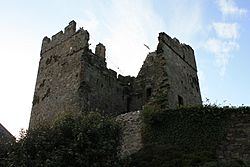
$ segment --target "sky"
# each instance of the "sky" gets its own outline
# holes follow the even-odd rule
[[[180,42],[191,45],[195,52],[201,91],[203,102],[220,105],[241,106],[250,106],[250,74],[250,47],[249,43],[250,37],[250,0],[104,0],[45,0],[41,1],[27,0],[0,0],[0,78],[0,123],[6,127],[13,135],[18,136],[20,130],[28,127],[40,55],[41,43],[44,36],[50,37],[63,29],[72,20],[77,21],[77,28],[84,27],[90,34],[91,50],[101,41],[106,47],[107,66],[123,75],[129,75],[136,76],[148,52],[156,50],[158,33],[165,32],[172,37],[176,37]],[[150,51],[143,45],[149,45]]]

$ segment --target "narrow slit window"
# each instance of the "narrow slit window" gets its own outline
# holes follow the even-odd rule
[[[182,96],[178,95],[178,102],[179,106],[183,106],[184,105],[184,101]]]
[[[146,91],[146,98],[149,99],[152,95],[152,88],[147,88]]]

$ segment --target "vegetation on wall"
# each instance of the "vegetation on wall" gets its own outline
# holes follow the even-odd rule
[[[14,141],[9,141],[3,140],[5,141],[1,140],[0,141],[0,165],[1,167],[3,166],[7,166],[7,161],[8,155],[14,144],[15,144]]]
[[[144,120],[143,135],[143,139],[145,147],[137,153],[131,156],[131,165],[134,166],[178,166],[208,166],[212,167],[223,166],[246,166],[242,161],[234,160],[231,162],[222,162],[217,159],[216,150],[221,142],[225,141],[227,130],[230,125],[232,113],[250,113],[250,107],[244,107],[237,108],[229,107],[220,107],[208,105],[204,107],[200,107],[180,108],[176,110],[167,110],[165,111],[161,110],[157,111],[149,106],[145,107],[144,111],[142,112]]]
[[[147,106],[142,113],[144,122],[143,133],[143,137],[144,147],[138,152],[125,159],[121,160],[117,154],[118,150],[120,135],[120,127],[113,119],[101,116],[99,113],[70,114],[66,114],[57,119],[52,126],[45,124],[34,129],[22,132],[19,140],[15,142],[2,143],[0,149],[0,166],[22,166],[26,167],[49,166],[53,167],[76,166],[106,167],[110,166],[119,167],[147,167],[158,166],[173,167],[177,166],[184,167],[242,167],[247,166],[242,161],[234,160],[227,162],[218,161],[216,154],[217,147],[225,138],[227,130],[230,124],[232,114],[237,113],[250,113],[250,108],[246,107],[235,108],[227,107],[206,106],[204,107],[180,108],[176,110],[156,111]]]
[[[208,151],[214,151],[216,147],[224,138],[226,134],[226,130],[229,123],[232,109],[228,108],[223,108],[213,107],[204,107],[182,108],[177,110],[157,111],[159,112],[147,109],[143,112],[145,126],[143,136],[145,144],[167,144],[180,147],[188,151],[199,151],[203,150]]]

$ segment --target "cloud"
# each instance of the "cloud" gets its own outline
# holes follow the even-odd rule
[[[86,27],[90,32],[90,39],[93,46],[99,42],[101,42],[106,46],[107,64],[109,68],[111,68],[124,75],[137,75],[144,60],[149,51],[144,45],[145,44],[151,48],[150,52],[156,49],[158,33],[164,31],[173,37],[177,37],[182,42],[186,42],[191,45],[195,46],[193,39],[197,37],[200,30],[202,30],[201,26],[202,14],[201,3],[197,3],[193,4],[186,0],[181,3],[173,2],[169,0],[162,3],[161,7],[166,10],[162,16],[159,11],[156,10],[154,2],[149,0],[129,0],[123,1],[111,0],[103,2],[94,1],[97,5],[87,6],[92,10],[87,10],[90,12],[84,14],[85,18],[80,20],[84,24],[90,24],[90,29]],[[98,11],[96,10],[98,6]],[[182,21],[175,21],[180,20]]]
[[[226,39],[237,39],[239,36],[239,25],[236,23],[227,23],[221,22],[217,22],[212,24],[215,31],[218,37]]]
[[[237,43],[233,41],[228,41],[222,40],[215,38],[210,38],[206,43],[206,47],[209,51],[213,53],[216,59],[216,63],[217,65],[220,69],[220,75],[223,76],[224,76],[226,68],[226,66],[228,63],[231,57],[231,52],[236,50],[240,48],[239,47],[238,43]]]
[[[220,10],[224,17],[225,16],[240,16],[245,15],[248,11],[246,9],[237,7],[234,1],[235,0],[217,0],[218,5]]]
[[[138,1],[130,0],[124,1],[110,0],[112,1],[98,2],[98,11],[92,10],[91,11],[82,23],[85,24],[91,23],[90,32],[92,36],[90,38],[94,45],[101,41],[106,47],[106,55],[107,63],[108,67],[113,69],[119,73],[125,75],[131,75],[135,76],[139,71],[142,64],[149,51],[144,45],[145,44],[147,45],[154,51],[156,47],[158,33],[164,29],[163,23],[163,19],[156,13],[152,7],[151,1],[145,0],[136,0]],[[87,30],[89,30],[87,26]]]
[[[166,34],[167,32],[171,37],[175,37],[179,39],[181,43],[185,43],[190,45],[194,48],[198,48],[200,44],[201,38],[203,38],[203,33],[205,28],[204,26],[203,19],[204,13],[203,7],[204,9],[204,1],[188,0],[182,0],[181,3],[178,1],[170,1],[168,0],[168,2],[164,2],[160,5],[162,6],[166,6],[166,9],[164,11],[165,18],[164,18]]]
[[[218,73],[222,76],[224,76],[226,69],[226,67],[234,51],[238,50],[240,47],[238,43],[238,40],[240,36],[240,24],[236,22],[236,20],[233,22],[228,22],[230,19],[224,16],[241,16],[246,14],[248,10],[241,8],[239,8],[236,4],[234,0],[216,0],[219,9],[222,15],[222,21],[219,21],[211,23],[212,30],[215,32],[215,36],[211,37],[207,40],[205,44],[205,48],[209,51],[214,54],[216,63],[218,67],[220,72]]]
[[[151,51],[155,50],[157,43],[157,39],[158,33],[162,31],[164,26],[162,23],[163,21],[161,17],[154,12],[149,1],[144,1],[140,0],[136,1],[120,1],[114,0],[113,4],[115,7],[114,14],[115,16],[111,19],[115,23],[110,29],[110,36],[106,40],[112,50],[109,50],[113,60],[118,64],[120,71],[126,75],[130,74],[137,75],[144,60],[149,51],[148,49],[144,47],[144,44],[148,45],[152,49]]]

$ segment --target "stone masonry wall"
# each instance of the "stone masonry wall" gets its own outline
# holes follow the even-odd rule
[[[160,104],[162,108],[167,108],[168,106],[168,97],[167,95],[169,91],[169,86],[167,77],[167,73],[164,67],[166,64],[166,59],[162,59],[163,57],[158,55],[156,52],[151,52],[153,53],[148,54],[138,75],[135,80],[135,89],[137,97],[132,101],[136,104],[143,104],[136,109],[138,109],[146,103],[150,103],[153,101],[154,103],[158,103],[159,98],[160,99],[159,95],[163,97],[161,102],[159,102],[159,106]]]
[[[30,123],[29,127],[32,127],[39,123],[41,123],[44,121],[50,122],[55,119],[58,114],[65,112],[75,112],[80,111],[80,106],[78,94],[78,90],[80,83],[81,57],[88,45],[89,36],[88,32],[82,29],[76,31],[76,24],[73,20],[65,29],[64,33],[61,31],[52,37],[52,39],[45,37],[42,44],[41,55],[34,96],[32,109]]]
[[[81,73],[81,80],[79,92],[79,95],[81,103],[82,111],[97,111],[102,113],[105,115],[118,115],[127,112],[127,104],[128,94],[125,90],[126,81],[121,80],[122,76],[117,77],[117,73],[112,70],[107,68],[105,60],[101,57],[90,52],[82,54],[82,58],[81,63],[82,68]]]
[[[165,109],[168,108],[173,109],[181,105],[201,105],[201,98],[194,53],[193,49],[189,46],[185,44],[181,44],[176,38],[173,39],[164,33],[160,33],[158,38],[159,42],[156,52],[149,53],[138,75],[135,79],[134,87],[134,91],[132,95],[132,105],[136,110],[142,109],[141,107],[147,103],[151,103],[157,105],[161,108]]]
[[[167,93],[168,105],[169,108],[173,109],[180,105],[200,105],[202,104],[200,91],[196,65],[194,56],[194,52],[192,48],[188,45],[182,44],[175,38],[173,39],[164,33],[160,33],[159,38],[159,43],[157,49],[158,56],[165,61],[162,62],[166,72],[165,76],[162,76],[167,80],[166,86],[169,88]]]
[[[220,146],[218,148],[217,155],[219,159],[224,160],[241,159],[241,160],[250,162],[250,114],[244,113],[236,113],[232,114],[231,119],[230,126],[227,131],[226,140],[222,142]]]
[[[121,124],[122,130],[121,128],[122,133],[121,138],[121,144],[120,151],[119,153],[122,158],[126,157],[138,151],[143,147],[142,138],[142,132],[141,134],[142,126],[142,120],[141,115],[139,111],[134,111],[136,112],[131,112],[120,115],[116,117],[116,121],[117,121]]]
[[[126,77],[119,75],[118,78],[116,72],[106,67],[105,46],[100,43],[97,45],[94,54],[89,48],[89,33],[81,28],[76,31],[76,24],[73,20],[64,30],[52,36],[52,38],[45,37],[42,42],[41,55],[34,96],[30,122],[30,128],[45,122],[50,123],[57,118],[57,116],[64,112],[74,112],[97,111],[109,115],[117,115],[130,111],[129,102],[129,93],[134,77],[126,76]]]
[[[242,160],[246,162],[250,162],[250,114],[242,113],[235,113],[231,115],[230,125],[227,130],[226,139],[218,146],[217,153],[218,158],[225,161],[229,161],[234,159],[238,160]],[[143,147],[142,138],[143,118],[140,112],[131,112],[129,113],[123,114],[116,117],[116,121],[120,123],[122,127],[122,132],[120,152],[120,157],[126,157],[138,151]]]

